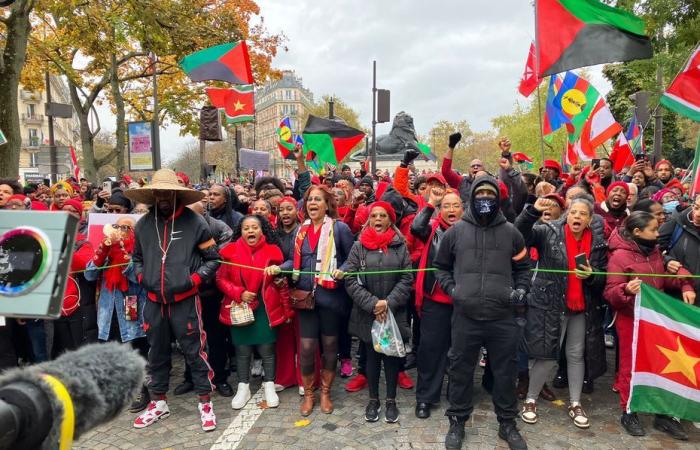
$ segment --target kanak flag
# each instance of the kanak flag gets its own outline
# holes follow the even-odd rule
[[[700,421],[700,309],[665,294],[644,283],[636,299],[633,344],[633,361],[630,394],[627,409],[632,412],[642,412],[662,414],[692,421]]]
[[[529,97],[532,93],[539,85],[542,80],[536,73],[536,52],[534,42],[532,42],[530,47],[528,56],[522,78],[521,78],[518,90],[525,97]]]
[[[700,121],[700,45],[691,56],[687,64],[662,95],[660,103],[667,108],[696,121]]]

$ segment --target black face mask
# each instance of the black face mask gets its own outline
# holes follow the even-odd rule
[[[476,214],[480,217],[488,217],[497,211],[498,205],[498,200],[493,198],[478,198],[474,200],[474,210]]]

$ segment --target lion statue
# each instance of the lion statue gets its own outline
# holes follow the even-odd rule
[[[377,157],[383,159],[395,159],[399,160],[403,157],[403,153],[406,148],[406,144],[416,145],[417,139],[412,116],[401,110],[395,117],[393,121],[391,130],[389,134],[379,136],[377,139]],[[368,149],[364,149],[354,153],[350,159],[354,161],[363,161],[368,155]],[[372,144],[370,143],[370,149]]]

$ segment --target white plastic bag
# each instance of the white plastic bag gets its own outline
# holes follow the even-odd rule
[[[404,345],[398,325],[390,309],[387,309],[387,317],[385,321],[381,322],[374,320],[372,325],[371,332],[373,346],[375,351],[389,356],[404,357],[406,354]]]

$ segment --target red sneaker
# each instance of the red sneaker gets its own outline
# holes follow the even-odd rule
[[[358,374],[345,384],[345,390],[349,392],[357,392],[367,388],[368,382],[366,376],[362,374]]]
[[[133,424],[133,427],[138,429],[148,427],[157,421],[168,417],[170,413],[168,406],[165,400],[152,400],[145,411],[136,418]]]
[[[403,372],[399,372],[398,378],[398,382],[399,386],[403,389],[411,389],[415,386],[412,380],[406,372],[402,371]]]

